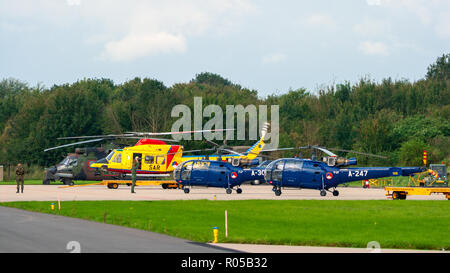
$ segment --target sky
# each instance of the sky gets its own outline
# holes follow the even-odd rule
[[[118,84],[136,77],[157,79],[169,87],[176,83],[188,82],[201,72],[216,73],[246,88],[257,90],[260,96],[285,93],[292,89],[303,88],[313,92],[330,85],[347,82],[356,83],[361,77],[368,77],[375,81],[390,77],[395,80],[407,79],[413,81],[423,78],[429,65],[445,53],[450,53],[450,0],[378,0],[302,1],[210,0],[159,1],[75,0],[0,0],[0,79],[12,77],[26,82],[31,86],[39,84],[48,88],[55,84],[72,83],[84,78],[109,78]]]

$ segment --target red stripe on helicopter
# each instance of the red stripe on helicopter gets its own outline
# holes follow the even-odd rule
[[[178,150],[179,150],[180,146],[181,145],[173,145],[168,152],[167,157],[166,165],[166,169],[167,169],[173,159],[173,158]]]
[[[167,145],[166,142],[162,141],[163,140],[147,139],[140,139],[135,145],[135,146],[144,145]]]

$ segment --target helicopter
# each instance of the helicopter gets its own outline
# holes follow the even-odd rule
[[[261,133],[261,138],[245,152],[241,153],[231,150],[226,144],[226,138],[221,146],[213,141],[205,140],[209,143],[213,144],[216,148],[200,150],[183,151],[183,146],[179,145],[167,145],[163,140],[142,139],[138,141],[135,146],[118,149],[113,150],[109,155],[104,158],[90,164],[90,168],[94,168],[124,175],[129,175],[131,172],[132,162],[137,156],[139,163],[136,173],[140,175],[168,174],[173,172],[177,165],[183,162],[195,159],[203,159],[232,162],[233,166],[238,166],[243,164],[250,165],[259,163],[256,159],[257,155],[265,145],[264,140],[268,127],[268,122],[263,127]],[[235,130],[233,129],[218,129],[214,130],[210,130],[179,132],[157,133],[147,133],[131,132],[128,134],[134,134],[137,136],[146,137],[161,134],[170,134],[189,133],[219,131]],[[215,150],[218,154],[208,155],[197,155],[189,156],[183,155],[183,153],[200,152],[198,151]]]
[[[241,161],[239,165],[236,165],[237,162],[217,160],[196,159],[192,160],[188,160],[177,166],[173,174],[174,179],[183,189],[185,193],[189,193],[192,186],[214,187],[221,188],[225,188],[227,194],[231,194],[236,186],[236,193],[241,195],[242,191],[240,187],[242,183],[250,182],[252,185],[259,184],[259,181],[264,181],[265,168],[273,160],[265,160],[258,164],[259,160],[257,159],[252,160],[252,164],[248,164],[248,162]],[[260,153],[291,149],[292,148],[281,148],[279,149],[269,149],[257,151]]]
[[[264,179],[264,169],[256,167],[254,168],[244,168],[241,166],[235,166],[231,163],[226,161],[210,160],[195,159],[186,161],[179,165],[174,171],[173,176],[176,182],[180,185],[187,195],[190,191],[190,187],[195,186],[225,188],[227,194],[231,194],[235,187],[237,187],[236,191],[237,195],[242,193],[240,185],[245,182]]]
[[[340,191],[336,190],[338,185],[354,181],[364,180],[394,176],[409,176],[415,173],[419,173],[424,171],[423,167],[347,167],[353,165],[357,165],[357,159],[340,157],[323,147],[317,146],[305,146],[298,149],[313,149],[311,159],[295,158],[283,158],[272,161],[265,169],[264,180],[269,184],[273,186],[273,190],[276,196],[281,196],[281,187],[290,187],[302,189],[314,189],[319,190],[321,196],[326,196],[327,191],[333,190],[332,192],[333,196],[338,196]],[[365,155],[376,156],[376,155],[341,149],[333,149],[340,151],[357,153]],[[316,154],[318,150],[327,154],[327,156],[323,157],[319,161]]]
[[[115,148],[118,148],[118,145],[112,144],[106,144],[99,147],[94,147],[76,148],[74,153],[68,153],[61,162],[55,165],[45,169],[43,183],[44,185],[48,185],[52,182],[59,181],[66,185],[74,185],[74,180],[84,180],[99,181],[105,178],[95,170],[89,167],[90,164],[95,161],[105,157],[109,152]]]

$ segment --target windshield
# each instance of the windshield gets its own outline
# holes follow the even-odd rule
[[[68,156],[62,160],[59,164],[62,165],[76,165],[77,161],[77,157],[75,156]]]
[[[112,151],[106,158],[107,161],[109,162],[113,156],[115,152],[116,151]]]

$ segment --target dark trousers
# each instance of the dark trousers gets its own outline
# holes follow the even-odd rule
[[[22,177],[18,177],[17,179],[16,177],[17,188],[17,192],[19,192],[19,188],[21,188],[21,192],[23,193],[24,185],[24,178]]]

